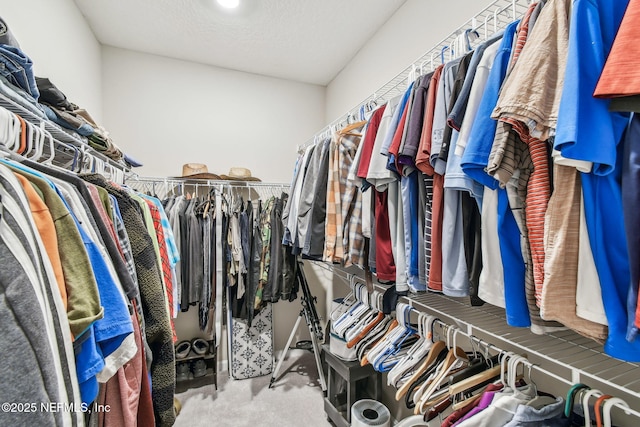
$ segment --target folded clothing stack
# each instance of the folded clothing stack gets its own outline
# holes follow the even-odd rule
[[[95,122],[95,121],[87,111],[68,101],[66,95],[61,91],[47,78],[35,77],[37,88],[40,94],[39,101],[43,108],[47,117],[50,120],[65,128],[76,132],[81,135],[86,137],[90,146],[96,150],[115,160],[122,160],[123,154],[119,147],[113,142],[106,130]]]

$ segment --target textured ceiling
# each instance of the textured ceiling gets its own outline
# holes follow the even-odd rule
[[[407,0],[241,0],[241,7],[230,12],[218,6],[215,0],[75,0],[97,38],[102,44],[237,70],[322,85],[328,84],[377,30]]]

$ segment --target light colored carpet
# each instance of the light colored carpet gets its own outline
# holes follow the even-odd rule
[[[332,425],[327,421],[324,411],[323,396],[319,383],[314,357],[311,352],[304,350],[289,350],[287,359],[283,364],[273,388],[269,389],[270,376],[241,380],[230,379],[227,372],[219,373],[218,378],[218,391],[211,385],[189,390],[176,396],[182,404],[182,409],[175,423],[175,427],[233,427],[266,426],[291,427],[327,427]]]

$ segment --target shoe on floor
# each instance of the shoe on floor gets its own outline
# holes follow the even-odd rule
[[[189,366],[187,363],[179,363],[177,366],[177,371],[176,380],[179,381],[184,381],[189,379],[189,373],[190,375]]]
[[[193,369],[193,374],[194,378],[201,377],[205,375],[206,373],[206,364],[203,360],[199,360],[195,362]]]
[[[188,341],[182,341],[176,345],[175,348],[175,355],[176,359],[183,359],[187,357],[190,352],[192,347],[190,342]]]
[[[191,347],[196,354],[201,355],[205,355],[207,352],[209,348],[209,342],[201,338],[197,338],[191,341]]]

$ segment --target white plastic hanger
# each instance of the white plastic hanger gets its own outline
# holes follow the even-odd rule
[[[589,406],[589,401],[591,397],[598,397],[604,395],[601,391],[597,389],[593,389],[586,391],[582,399],[583,411],[584,413],[585,427],[591,427],[591,422]]]
[[[620,398],[616,397],[611,398],[606,400],[603,404],[603,419],[604,427],[612,427],[611,416],[611,409],[613,405],[617,404],[625,408],[629,408],[627,402]],[[625,413],[629,413],[625,411]]]
[[[428,353],[433,343],[432,339],[433,333],[432,327],[435,317],[422,312],[418,314],[418,334],[420,337],[416,343],[411,347],[403,359],[398,362],[391,370],[388,374],[387,381],[388,385],[396,386],[401,377],[417,365]]]

